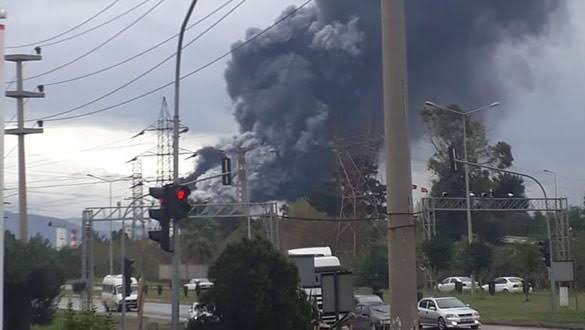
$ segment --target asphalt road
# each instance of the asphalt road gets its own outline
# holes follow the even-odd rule
[[[171,315],[171,305],[163,303],[154,303],[146,302],[144,306],[144,316],[157,319],[170,319]],[[65,298],[60,301],[59,306],[60,309],[66,309],[70,300],[73,305],[73,310],[80,310],[80,303],[79,298]],[[180,317],[183,321],[187,319],[189,315],[189,305],[180,305]],[[99,297],[94,297],[94,304],[98,313],[105,313],[105,309],[100,302]],[[127,313],[136,315],[136,311],[132,311]]]
[[[503,326],[499,326],[483,325],[481,328],[481,329],[486,330],[527,330],[532,329],[532,330],[537,329],[541,329],[543,328],[538,328],[530,327],[532,328],[523,327],[519,327]],[[549,330],[556,330],[554,329],[550,329],[546,328]],[[555,329],[558,330],[562,330],[560,329]]]
[[[152,303],[146,302],[144,316],[148,318],[169,320],[171,316],[171,305],[167,303]],[[526,327],[502,326],[486,325],[482,325],[481,329],[486,330],[531,330],[540,329],[542,328]],[[181,321],[185,321],[189,315],[189,305],[180,305],[180,315]],[[96,306],[97,312],[104,313],[105,311],[103,307],[100,303],[99,297],[94,298],[94,303]],[[80,303],[78,298],[71,298],[74,310],[80,310]],[[70,298],[66,298],[61,300],[58,308],[66,309]],[[137,312],[133,311],[128,313],[128,315],[132,314],[135,316]],[[561,329],[546,329],[549,330],[563,330]]]

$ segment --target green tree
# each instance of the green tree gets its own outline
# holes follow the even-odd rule
[[[453,253],[453,247],[452,243],[445,239],[439,237],[435,237],[431,240],[423,241],[422,249],[423,253],[424,253],[428,263],[433,272],[436,273],[442,270],[448,269],[450,267]]]
[[[452,197],[465,197],[465,179],[463,170],[453,173],[450,166],[448,149],[453,146],[457,151],[459,158],[463,158],[463,118],[465,118],[468,159],[471,162],[489,165],[503,169],[511,167],[513,160],[511,145],[501,142],[491,145],[487,139],[485,129],[482,123],[468,116],[464,117],[449,111],[443,111],[425,107],[421,112],[422,119],[426,126],[434,152],[428,163],[428,167],[435,175],[432,185],[431,194],[435,196],[441,196],[445,193]],[[470,189],[476,196],[480,196],[484,193],[496,197],[508,197],[510,193],[517,197],[524,197],[524,184],[523,179],[511,175],[496,173],[477,167],[469,166]],[[457,240],[466,234],[466,224],[465,213],[441,213],[439,216],[441,221],[449,221],[449,226],[438,226],[439,233],[450,239]],[[496,237],[498,232],[498,226],[489,225],[492,231],[489,235],[491,241],[497,241],[502,237]],[[474,223],[481,223],[489,220],[489,216],[481,215],[474,215]],[[458,105],[451,105],[450,108],[457,112],[464,112]]]
[[[219,230],[216,224],[211,220],[206,219],[199,221],[186,223],[183,229],[182,243],[183,251],[182,255],[186,261],[197,264],[207,264],[215,257],[220,245]]]
[[[388,289],[388,276],[387,247],[383,245],[378,245],[372,247],[360,266],[358,274],[358,281],[359,285],[371,287],[375,290],[384,289]]]
[[[482,241],[474,241],[466,247],[463,251],[462,261],[463,269],[467,274],[478,274],[484,270],[488,269],[492,262],[492,247],[486,243]]]
[[[247,330],[307,330],[311,328],[311,307],[299,286],[299,281],[297,269],[286,257],[275,249],[271,243],[263,239],[257,238],[253,240],[245,239],[241,242],[229,244],[209,270],[209,277],[213,279],[215,284],[208,294],[203,300],[215,306],[216,314],[220,320],[220,328],[224,330],[234,329]]]
[[[5,286],[4,295],[5,302],[4,306],[5,324],[5,329],[30,329],[32,324],[47,324],[52,320],[56,307],[61,286],[64,282],[63,270],[56,262],[56,251],[51,248],[49,242],[39,237],[35,237],[27,243],[18,240],[7,231],[5,237],[5,265],[4,282]]]

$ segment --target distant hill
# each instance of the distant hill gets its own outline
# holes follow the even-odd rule
[[[56,234],[56,227],[49,226],[49,223],[60,227],[64,227],[68,229],[68,238],[69,240],[70,231],[73,229],[77,230],[78,236],[78,242],[80,242],[81,236],[80,227],[81,221],[76,219],[69,219],[67,220],[39,215],[29,214],[29,239],[39,234],[50,241],[52,246],[55,246]],[[14,213],[6,211],[5,214],[5,229],[18,236],[18,213]]]

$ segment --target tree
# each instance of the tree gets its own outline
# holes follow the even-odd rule
[[[219,230],[213,221],[207,219],[199,221],[186,223],[183,229],[183,253],[184,259],[196,264],[208,264],[216,255],[216,254],[219,249],[219,242],[221,241],[218,236]]]
[[[426,108],[421,111],[422,119],[426,126],[434,152],[428,163],[428,167],[435,175],[432,185],[431,194],[435,196],[441,196],[445,193],[452,197],[465,197],[465,179],[463,170],[453,174],[449,160],[449,148],[453,147],[457,150],[458,158],[463,158],[463,120],[465,120],[468,157],[469,162],[489,165],[502,169],[508,168],[513,164],[512,147],[503,141],[490,146],[482,123],[468,116],[464,116],[448,111]],[[494,173],[483,168],[469,166],[470,191],[477,196],[484,194],[494,197],[523,197],[525,192],[523,179],[509,174]],[[438,226],[439,234],[450,239],[457,240],[466,234],[466,224],[465,213],[442,213],[440,217],[442,221],[449,221],[449,226]],[[488,223],[485,227],[492,231],[483,237],[490,237],[490,241],[499,241],[501,232],[500,226]],[[474,215],[474,222],[479,224],[490,221],[490,217],[483,215]],[[457,112],[464,112],[457,104],[448,107]]]
[[[5,237],[5,268],[4,281],[5,285],[4,298],[7,303],[4,304],[5,329],[30,329],[32,324],[47,324],[52,320],[56,307],[61,286],[64,282],[63,271],[56,262],[56,251],[51,248],[49,242],[39,237],[35,237],[27,243],[18,240],[7,231]]]
[[[366,258],[365,257],[360,267],[358,278],[358,284],[365,286],[369,286],[375,290],[382,289],[388,289],[388,270],[387,247],[383,245],[378,245],[371,248]]]
[[[462,263],[464,271],[468,274],[477,274],[488,268],[492,262],[492,249],[489,245],[484,242],[480,241],[475,241],[470,244],[463,250]]]
[[[445,269],[448,269],[451,263],[453,252],[453,245],[447,240],[438,237],[434,237],[432,240],[428,240],[423,242],[422,249],[426,257],[430,267],[435,273]]]
[[[291,330],[307,330],[311,328],[311,307],[299,285],[299,279],[297,269],[286,257],[276,250],[270,242],[260,238],[252,240],[245,239],[241,242],[229,244],[209,270],[209,277],[214,280],[215,285],[203,299],[205,303],[213,305],[220,320],[220,329],[225,330],[235,329],[246,330],[270,330],[274,329]]]

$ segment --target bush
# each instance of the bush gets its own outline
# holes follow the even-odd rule
[[[244,330],[307,330],[311,328],[311,307],[299,285],[299,279],[296,267],[282,254],[275,249],[271,243],[263,239],[258,238],[253,240],[246,239],[241,242],[229,245],[209,270],[209,277],[214,280],[215,285],[203,299],[204,303],[213,305],[219,321],[218,329],[227,330],[235,329]]]

